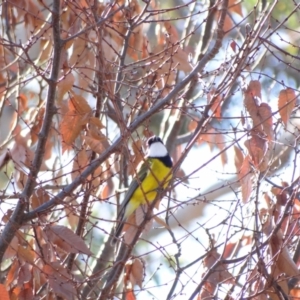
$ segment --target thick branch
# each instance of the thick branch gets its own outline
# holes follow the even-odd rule
[[[56,87],[60,69],[61,46],[60,31],[60,0],[55,0],[53,5],[52,18],[54,48],[53,61],[51,73],[48,83],[49,85],[47,99],[45,115],[41,131],[40,130],[37,146],[26,184],[15,209],[0,238],[0,261],[1,261],[7,247],[15,235],[16,232],[24,222],[24,215],[29,203],[29,199],[33,191],[36,184],[36,179],[41,166],[44,155],[46,142],[51,125],[53,116],[55,112],[55,107],[54,107],[56,91]]]

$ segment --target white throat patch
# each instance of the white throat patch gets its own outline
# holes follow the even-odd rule
[[[160,142],[156,142],[152,144],[151,144],[148,152],[148,156],[151,157],[164,157],[168,155],[168,152],[165,146]]]

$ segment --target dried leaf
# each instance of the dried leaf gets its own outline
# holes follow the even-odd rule
[[[220,263],[216,267],[215,264],[220,258],[220,254],[216,251],[218,250],[212,249],[206,256],[203,260],[202,262],[203,266],[203,271],[202,276],[203,278],[206,273],[206,272],[210,270],[214,267],[213,271],[210,274],[206,280],[199,294],[198,298],[201,299],[206,299],[204,298],[209,297],[213,296],[216,289],[219,284],[226,283],[234,283],[234,278],[230,273],[227,268],[226,265]]]
[[[74,95],[68,102],[68,107],[62,105],[62,113],[63,117],[60,126],[60,130],[62,138],[63,144],[63,152],[68,149],[79,135],[84,125],[87,124],[91,114],[91,108],[83,97],[78,95]]]
[[[32,266],[27,263],[20,265],[20,267],[18,273],[17,281],[17,285],[21,286],[25,283],[30,281],[32,278],[32,274],[31,272]]]
[[[18,258],[15,258],[12,264],[6,277],[6,279],[5,286],[7,287],[11,285],[17,278],[19,269],[20,269],[20,264],[18,260]]]
[[[245,142],[245,146],[247,147],[249,154],[251,157],[253,163],[256,168],[259,169],[259,167],[262,161],[263,160],[267,150],[267,144],[266,140],[261,138],[257,133],[256,135],[254,131],[253,133],[252,131],[251,138],[246,141]]]
[[[289,120],[291,113],[293,110],[295,106],[296,102],[296,95],[293,89],[289,88],[286,89],[279,92],[278,107],[279,113],[286,127]]]
[[[31,143],[32,145],[35,144],[38,139],[38,135],[40,131],[43,121],[44,117],[45,109],[43,106],[42,108],[40,108],[35,119],[34,125],[32,127],[30,131],[30,132],[32,143]]]
[[[268,141],[273,141],[274,139],[274,132],[273,127],[272,112],[271,108],[268,104],[264,103],[261,103],[258,109],[258,113],[260,117],[262,124],[264,133],[268,136],[267,137]]]
[[[102,128],[106,128],[105,127],[102,123],[100,119],[95,117],[91,117],[89,120],[90,124],[91,124],[95,125],[98,129],[99,130],[104,129]]]
[[[58,262],[52,262],[50,265],[50,263],[43,266],[43,272],[44,272],[50,286],[53,290],[53,292],[59,296],[60,296],[67,300],[73,300],[75,297],[77,300],[77,294],[76,290],[75,285],[72,281],[71,275],[67,272],[67,269]]]
[[[242,151],[241,151],[239,147],[235,146],[234,147],[235,156],[234,161],[237,172],[238,171],[241,169],[244,159],[244,156]]]
[[[97,135],[99,136],[95,138],[95,136],[84,136],[82,137],[90,148],[93,151],[99,154],[103,153],[104,150],[108,148],[104,147],[109,145],[107,139],[107,138],[105,135],[101,134],[102,135]]]
[[[178,34],[176,29],[170,22],[166,21],[165,20],[164,25],[165,29],[168,33],[167,37],[169,41],[168,45],[171,44],[172,46],[171,51],[173,52],[172,57],[173,60],[174,58],[174,62],[178,65],[177,68],[187,73],[192,71],[192,67],[189,61],[189,59],[188,52],[183,50],[180,46],[179,43],[179,39]]]
[[[81,174],[89,163],[90,155],[91,155],[91,151],[88,151],[85,149],[79,151],[73,160],[73,166],[71,175],[72,179],[73,180]]]
[[[299,276],[299,272],[298,268],[296,264],[293,260],[288,250],[287,246],[283,244],[282,230],[278,230],[280,231],[277,231],[276,235],[272,235],[270,242],[272,249],[272,254],[276,256],[277,256],[276,263],[277,267],[281,270],[280,274],[284,273],[288,276],[291,277],[295,276]]]
[[[138,168],[139,164],[143,161],[144,157],[143,146],[143,141],[141,140],[137,140],[132,143],[132,147],[134,154],[135,155],[130,156],[130,159],[128,159],[128,174],[131,175],[135,174],[135,173]],[[124,158],[125,160],[125,157]]]
[[[57,99],[58,103],[61,103],[62,100],[64,95],[71,90],[75,81],[75,77],[74,76],[70,70],[65,70],[65,71],[67,74],[62,77],[57,85]]]
[[[250,164],[250,160],[249,156],[246,156],[244,160],[240,171],[238,175],[238,178],[241,184],[242,198],[243,202],[245,203],[248,201],[252,191],[252,168]]]
[[[163,219],[158,217],[159,216],[154,215],[156,216],[153,216],[153,220],[154,220],[160,225],[165,228],[170,229],[170,228],[167,224]]]
[[[18,238],[15,236],[14,236],[11,242],[7,248],[4,254],[3,259],[4,260],[8,259],[12,257],[17,254],[16,253],[18,248],[19,242]]]
[[[23,259],[30,264],[33,265],[35,264],[34,259],[35,261],[36,254],[31,248],[30,250],[30,246],[24,247],[20,245],[18,247],[17,254]]]
[[[134,285],[138,285],[141,289],[142,288],[142,284],[144,277],[144,264],[141,259],[136,258],[132,260],[129,260],[125,265],[125,271],[124,284],[127,286],[130,282],[130,287],[134,287]]]
[[[211,108],[210,108],[213,113],[213,116],[220,120],[221,116],[221,108],[222,108],[221,104],[223,99],[220,94],[216,95],[215,94],[215,89],[212,89],[207,95],[208,104],[211,104]]]
[[[31,204],[32,209],[35,209],[46,202],[49,201],[50,197],[48,193],[42,188],[37,188],[39,189],[35,190],[31,198],[30,204]]]
[[[0,299],[3,300],[10,300],[8,292],[6,288],[3,284],[0,283]]]
[[[243,17],[242,6],[240,1],[236,0],[229,0],[228,6],[228,10],[231,12],[235,12],[236,13],[242,17]]]
[[[50,225],[45,227],[44,231],[50,241],[66,252],[75,253],[83,253],[89,256],[93,254],[88,248],[85,243],[83,239],[77,235],[70,229],[64,226],[60,225]]]

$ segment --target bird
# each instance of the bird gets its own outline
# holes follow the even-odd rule
[[[117,219],[117,223],[113,239],[112,240],[112,245],[114,245],[119,239],[122,233],[124,225],[125,225],[127,220],[141,205],[148,204],[148,205],[156,199],[158,191],[165,188],[169,185],[172,178],[172,174],[171,170],[173,165],[172,159],[167,150],[161,138],[157,136],[152,136],[147,140],[148,152],[139,166],[136,175],[132,180],[126,193],[123,201],[120,207]]]

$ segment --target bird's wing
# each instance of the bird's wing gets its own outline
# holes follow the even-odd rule
[[[132,181],[130,185],[123,201],[120,207],[117,219],[118,225],[117,223],[116,231],[115,235],[118,237],[121,233],[124,225],[124,219],[127,206],[132,196],[135,191],[139,186],[142,181],[146,178],[148,170],[149,170],[149,161],[144,161],[140,167],[137,175]]]
[[[149,163],[143,162],[139,169],[137,176],[134,177],[127,191],[124,199],[121,205],[119,212],[118,219],[117,217],[118,220],[123,219],[124,213],[125,215],[126,208],[132,196],[135,191],[143,181],[146,177],[147,173],[149,169]],[[120,216],[123,218],[119,218]]]

